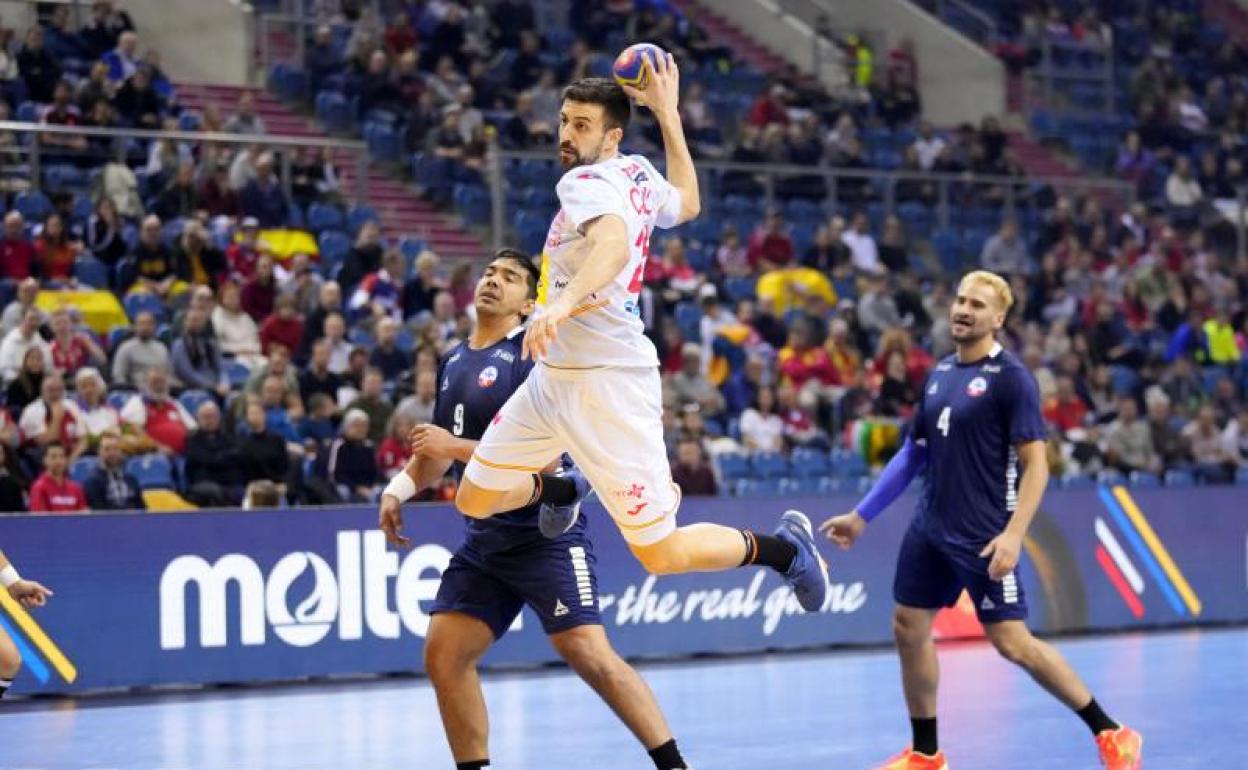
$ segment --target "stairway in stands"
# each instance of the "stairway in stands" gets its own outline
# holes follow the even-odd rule
[[[382,169],[369,165],[367,173],[367,203],[377,211],[385,238],[412,236],[423,240],[436,252],[443,257],[481,257],[487,252],[480,239],[460,226],[450,217],[440,212],[403,183],[390,177]],[[312,120],[301,115],[268,94],[256,90],[257,113],[264,119],[269,134],[288,136],[326,138],[326,134]],[[178,89],[179,102],[186,108],[201,112],[208,104],[215,104],[224,117],[232,114],[243,87],[197,84],[179,84]],[[353,152],[339,150],[334,156],[341,178],[342,189],[348,200],[352,198],[356,183],[356,162]]]

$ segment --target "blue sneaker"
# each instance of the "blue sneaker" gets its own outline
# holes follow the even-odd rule
[[[557,538],[572,528],[578,518],[581,505],[591,490],[590,484],[583,474],[577,468],[573,467],[564,471],[561,475],[574,481],[576,489],[576,495],[572,503],[561,506],[546,504],[541,505],[539,515],[539,529],[544,536],[549,539]]]
[[[783,514],[774,534],[779,538],[794,545],[798,551],[789,570],[783,573],[784,579],[790,586],[803,609],[808,612],[816,612],[822,608],[828,594],[828,567],[816,546],[810,521],[806,515],[796,510],[788,510]]]

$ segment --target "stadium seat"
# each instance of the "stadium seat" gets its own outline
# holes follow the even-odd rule
[[[200,406],[204,403],[214,399],[208,392],[201,389],[191,389],[183,392],[178,399],[182,405],[192,416],[196,415]]]
[[[746,477],[750,474],[750,464],[745,456],[737,453],[722,453],[715,458],[719,468],[720,474],[725,483],[738,479]]]
[[[28,223],[41,222],[54,210],[51,202],[47,196],[38,191],[19,193],[13,203],[15,209],[21,213],[23,217]]]
[[[345,259],[351,248],[351,240],[347,234],[338,230],[328,230],[319,234],[318,239],[318,245],[322,266],[327,269],[331,265],[339,264]]]
[[[81,457],[74,461],[69,470],[69,475],[72,480],[81,485],[84,484],[87,478],[99,463],[98,457],[93,456]]]
[[[107,289],[109,285],[109,266],[92,256],[81,256],[74,263],[74,274],[79,282],[88,286],[99,289]]]
[[[852,482],[844,478],[832,477],[823,477],[818,480],[818,490],[820,494],[837,494],[849,491],[853,488]]]
[[[725,280],[725,290],[730,300],[735,303],[747,299],[754,299],[756,295],[756,282],[753,278],[747,277],[732,277]]]
[[[1086,475],[1075,474],[1063,476],[1060,480],[1060,485],[1062,489],[1073,490],[1090,490],[1096,487],[1096,480]]]
[[[149,312],[155,317],[158,323],[165,319],[166,309],[162,300],[154,294],[136,293],[125,297],[123,305],[127,315],[133,324],[140,313]]]
[[[1194,476],[1190,471],[1177,469],[1173,469],[1165,472],[1165,486],[1173,488],[1189,488],[1196,485],[1196,481]]]
[[[697,342],[701,340],[700,324],[702,316],[701,310],[694,302],[683,301],[676,304],[674,312],[675,321],[683,339],[687,341]]]
[[[747,478],[736,481],[736,496],[741,497],[770,497],[780,494],[782,486],[782,479],[778,478],[757,479]]]
[[[415,259],[426,247],[425,242],[419,239],[410,237],[403,237],[398,244],[398,249],[409,262]]]
[[[1240,468],[1236,470],[1235,482],[1237,486],[1248,487],[1248,468]]]
[[[120,412],[129,400],[137,393],[131,390],[120,390],[112,389],[108,394],[106,398],[107,404]]]
[[[1131,488],[1155,488],[1160,486],[1160,480],[1156,474],[1139,471],[1134,471],[1128,475],[1128,483]]]
[[[835,476],[843,478],[855,478],[864,477],[869,474],[869,468],[864,458],[859,453],[843,453],[832,458],[831,467],[832,472]]]
[[[175,488],[172,463],[165,455],[155,452],[129,459],[125,470],[134,475],[142,489],[171,489]]]
[[[250,371],[247,366],[237,361],[230,361],[226,366],[226,375],[232,389],[241,388],[246,382],[250,374]]]
[[[1123,484],[1125,480],[1123,476],[1119,471],[1112,469],[1107,469],[1099,472],[1096,477],[1098,483],[1105,486],[1115,486]]]
[[[347,223],[341,210],[330,204],[314,203],[309,206],[307,214],[307,227],[318,234],[330,230],[345,230]]]
[[[780,493],[786,495],[808,495],[821,494],[821,484],[824,479],[818,478],[806,478],[797,477],[781,479],[781,484]]]
[[[782,454],[775,452],[758,452],[751,457],[751,466],[754,474],[760,478],[778,479],[789,475],[789,462]]]
[[[821,451],[804,448],[793,449],[790,459],[791,468],[795,477],[803,479],[819,478],[830,475],[830,466],[827,454]]]
[[[351,208],[347,216],[347,232],[352,235],[358,234],[360,227],[366,222],[370,221],[377,222],[379,219],[376,211],[373,207],[365,205],[359,205]]]

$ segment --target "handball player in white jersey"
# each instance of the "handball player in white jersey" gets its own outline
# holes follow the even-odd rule
[[[676,526],[681,490],[672,480],[661,427],[661,387],[656,350],[644,334],[637,305],[653,228],[671,228],[697,217],[700,207],[698,183],[678,112],[679,72],[669,55],[648,67],[642,91],[600,78],[581,79],[565,88],[560,115],[559,158],[565,173],[556,187],[560,206],[550,227],[543,252],[539,307],[524,337],[523,354],[539,361],[533,372],[496,415],[464,472],[455,505],[468,517],[484,518],[540,502],[542,534],[556,538],[576,521],[581,502],[592,485],[639,561],[654,575],[724,570],[751,565],[769,566],[782,574],[807,612],[822,608],[827,592],[827,568],[816,549],[808,519],[798,511],[785,512],[772,535],[707,523]],[[652,110],[663,134],[668,180],[645,158],[618,152],[631,114],[631,99]],[[579,469],[562,476],[541,471],[565,450]]]

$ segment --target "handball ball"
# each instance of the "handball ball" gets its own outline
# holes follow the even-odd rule
[[[639,43],[628,47],[617,56],[613,64],[613,74],[617,83],[644,90],[647,85],[648,75],[643,63],[648,58],[652,66],[657,68],[658,57],[666,57],[666,52],[661,48],[655,45],[647,43]]]

